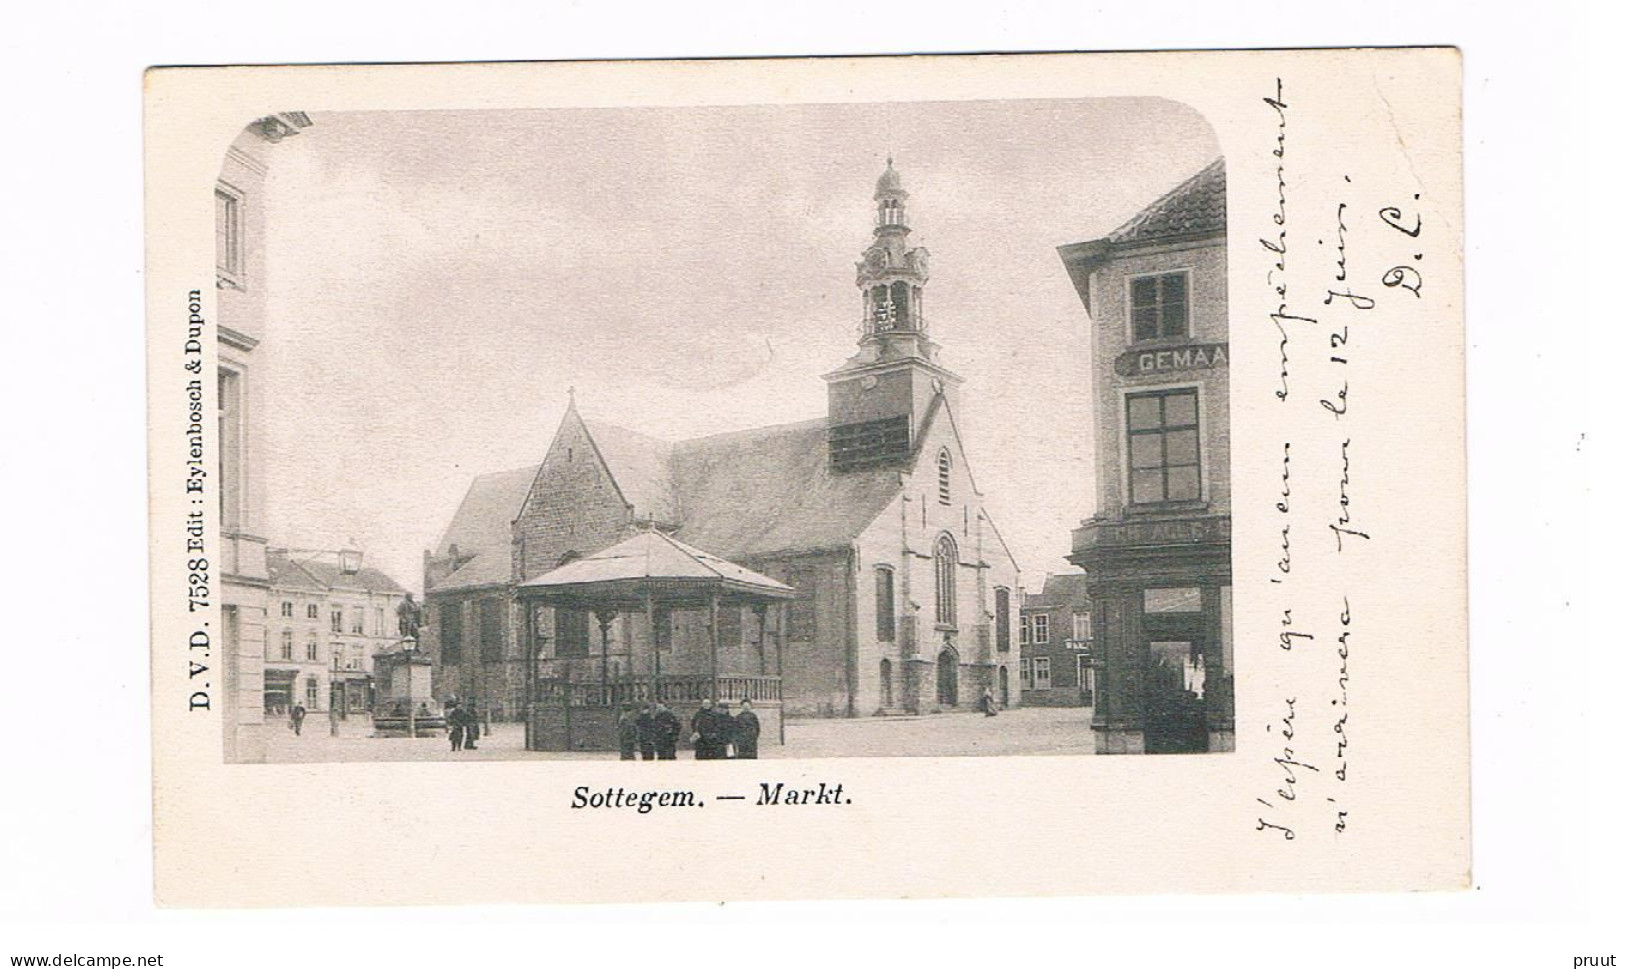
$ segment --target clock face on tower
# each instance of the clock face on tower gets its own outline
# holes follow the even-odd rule
[[[879,248],[871,248],[865,255],[866,266],[872,271],[886,268],[887,260],[886,254],[884,250]]]

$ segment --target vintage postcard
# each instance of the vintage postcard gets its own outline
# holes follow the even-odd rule
[[[1410,49],[667,62],[155,69],[146,82],[156,894],[168,906],[319,905],[1463,888],[1469,885],[1460,65],[1452,49]]]

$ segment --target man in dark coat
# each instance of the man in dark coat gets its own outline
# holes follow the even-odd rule
[[[653,717],[653,731],[657,756],[661,760],[675,760],[678,741],[682,727],[680,720],[675,713],[662,703],[657,703]]]
[[[638,743],[637,711],[629,707],[620,714],[617,724],[617,735],[620,759],[624,761],[635,760]]]
[[[449,704],[446,720],[448,727],[448,735],[452,751],[461,751],[464,746],[467,717],[459,704],[453,702]]]
[[[725,755],[728,727],[731,718],[717,710],[709,697],[702,701],[701,707],[691,720],[692,739],[696,760],[722,759]]]
[[[302,735],[302,724],[306,714],[306,710],[300,703],[295,703],[290,712],[291,726],[296,736]]]
[[[469,750],[477,749],[476,740],[481,736],[479,715],[474,701],[470,700],[464,707],[465,736],[464,749]]]
[[[733,741],[736,751],[736,757],[740,759],[758,759],[758,741],[761,731],[761,722],[754,712],[750,699],[741,700],[741,711],[734,719]]]
[[[654,709],[652,704],[645,703],[638,712],[635,721],[635,726],[641,758],[644,762],[656,760],[656,743]]]

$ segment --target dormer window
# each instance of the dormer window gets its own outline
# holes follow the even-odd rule
[[[949,450],[944,448],[939,451],[937,458],[938,488],[938,502],[945,505],[951,503],[951,483],[952,459]]]
[[[1160,339],[1173,339],[1189,337],[1189,295],[1188,272],[1180,271],[1133,278],[1130,282],[1130,312],[1134,342]]]

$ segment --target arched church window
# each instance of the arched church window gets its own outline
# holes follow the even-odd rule
[[[891,301],[893,305],[893,313],[896,323],[902,327],[907,327],[910,317],[910,297],[909,286],[901,280],[892,284],[891,289]]]
[[[937,459],[938,487],[938,498],[940,504],[951,504],[951,483],[952,461],[951,455],[947,448],[943,448],[939,452]]]
[[[956,599],[956,588],[958,557],[956,544],[950,535],[943,534],[937,541],[934,554],[936,597],[936,620],[939,625],[950,626],[956,625],[957,610]]]

